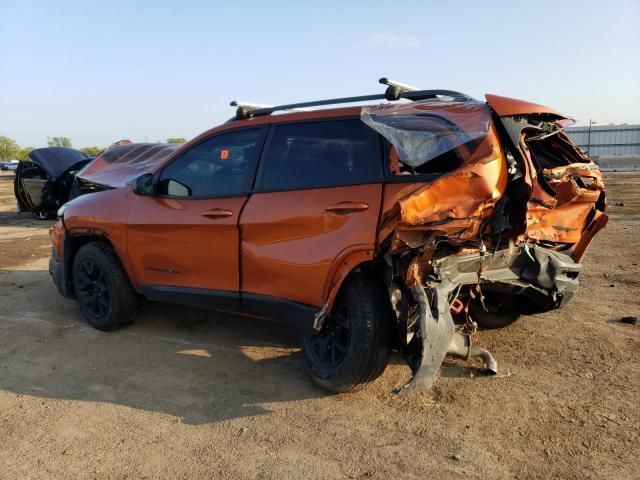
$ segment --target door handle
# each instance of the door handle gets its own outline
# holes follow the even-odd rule
[[[357,211],[364,211],[368,209],[368,204],[363,202],[355,202],[345,201],[326,207],[325,211],[337,214],[338,215],[345,215],[353,213]]]
[[[201,215],[208,218],[213,219],[233,216],[233,212],[231,210],[215,208],[208,211],[203,212]]]

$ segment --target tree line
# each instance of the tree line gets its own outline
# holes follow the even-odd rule
[[[29,159],[28,155],[35,148],[28,146],[22,147],[9,137],[4,136],[0,136],[0,161],[18,160],[25,161]],[[56,136],[52,137],[48,137],[47,146],[52,147],[66,147],[73,148],[71,139],[67,137]],[[89,156],[95,157],[101,153],[105,147],[92,146],[79,148],[79,150]],[[187,139],[182,137],[171,137],[166,140],[166,143],[175,144],[182,144],[187,142]]]

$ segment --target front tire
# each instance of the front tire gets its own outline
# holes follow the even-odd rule
[[[391,325],[392,313],[387,293],[383,285],[372,278],[360,273],[355,273],[346,280],[334,303],[332,313],[326,318],[321,332],[302,332],[302,349],[306,367],[315,384],[326,390],[336,393],[358,390],[376,379],[382,374],[390,359],[392,342],[392,332]]]
[[[92,242],[82,246],[75,256],[72,269],[74,290],[81,311],[88,323],[99,330],[112,331],[133,322],[134,317],[138,309],[139,301],[117,256],[110,246],[101,242]]]

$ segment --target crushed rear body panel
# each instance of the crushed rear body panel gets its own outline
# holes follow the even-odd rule
[[[563,306],[577,290],[580,259],[593,235],[606,224],[604,187],[599,169],[561,130],[571,122],[552,109],[531,103],[488,95],[488,103],[437,99],[404,104],[363,107],[361,119],[385,137],[390,144],[388,166],[389,180],[385,187],[378,239],[378,254],[384,257],[391,271],[390,296],[396,316],[401,349],[415,375],[405,389],[428,388],[433,382],[445,355],[481,357],[490,373],[496,373],[497,366],[490,353],[471,344],[470,335],[478,326],[473,318],[514,312],[525,304],[530,311],[542,311]]]

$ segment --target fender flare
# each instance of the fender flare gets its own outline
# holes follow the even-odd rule
[[[73,253],[73,257],[81,245],[92,241],[102,240],[107,242],[114,251],[120,262],[133,288],[137,293],[141,293],[132,268],[129,261],[128,252],[118,247],[119,242],[113,240],[107,231],[98,228],[79,226],[75,226],[70,228],[66,231],[64,252],[66,256],[72,253],[70,243],[75,238],[83,238],[87,240],[83,242],[77,247]],[[74,258],[66,258],[63,260],[68,263],[68,274],[71,275],[71,267]]]
[[[322,326],[323,320],[331,311],[337,295],[344,281],[347,277],[354,269],[363,264],[372,262],[375,257],[375,250],[374,246],[365,244],[358,244],[346,248],[339,253],[334,260],[327,276],[327,280],[323,292],[323,301],[321,309],[316,314],[314,320],[314,329],[319,330]]]

